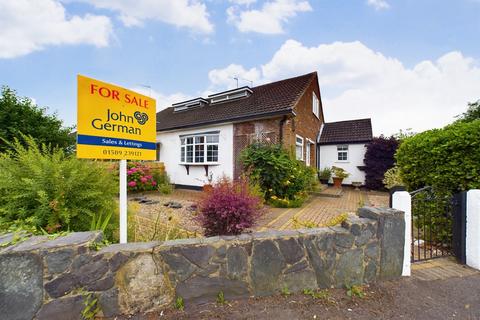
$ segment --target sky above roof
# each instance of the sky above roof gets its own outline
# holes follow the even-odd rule
[[[68,126],[76,124],[76,75],[81,74],[137,90],[156,98],[159,110],[179,101],[237,87],[235,77],[239,79],[239,85],[257,85],[314,71],[318,72],[326,122],[371,117],[375,134],[391,134],[410,127],[417,132],[447,124],[466,109],[467,103],[480,99],[480,47],[478,43],[480,31],[480,0],[266,0],[26,0],[0,0],[0,85],[6,85],[59,115]]]

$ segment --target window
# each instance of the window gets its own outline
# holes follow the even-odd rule
[[[206,134],[204,135],[184,136],[180,138],[181,142],[180,162],[189,164],[192,163],[213,163],[218,162],[218,154],[219,134]]]
[[[296,138],[296,159],[299,160],[303,160],[303,154],[304,142],[302,137],[297,135]]]
[[[313,112],[318,119],[320,116],[320,104],[319,100],[316,95],[315,92],[311,92],[313,93],[312,98],[313,96],[312,106],[313,104]]]
[[[338,161],[347,161],[348,159],[348,145],[339,145],[337,146],[337,150],[338,158],[337,156]]]

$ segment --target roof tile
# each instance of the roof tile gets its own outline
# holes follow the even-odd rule
[[[373,136],[372,129],[371,118],[363,119],[343,121],[337,122],[325,123],[320,137],[319,143],[322,144],[349,143],[358,142],[367,142],[371,140]]]
[[[306,89],[313,79],[316,79],[316,72],[263,85],[251,88],[253,92],[249,97],[225,102],[212,104],[183,111],[174,112],[174,108],[171,107],[157,113],[157,131],[163,131],[189,127],[247,119],[253,119],[272,114],[283,114],[291,112],[297,101]]]

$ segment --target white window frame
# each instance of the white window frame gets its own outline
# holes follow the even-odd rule
[[[304,140],[302,136],[296,135],[296,149],[295,147],[296,155],[296,159],[302,161],[304,161]],[[301,155],[299,159],[297,152],[297,147],[301,147]],[[299,138],[301,141],[301,143],[299,143]]]
[[[320,102],[314,91],[313,90],[312,99],[312,111],[317,118],[320,119]]]
[[[347,144],[343,144],[341,145],[337,145],[337,161],[340,162],[348,162],[349,160],[349,145]],[[343,159],[344,158],[346,159]]]
[[[199,164],[203,165],[210,164],[218,164],[219,151],[220,137],[220,133],[210,133],[206,134],[196,134],[180,136],[180,164],[189,165]],[[208,152],[209,146],[216,146],[216,160],[214,161],[208,161]],[[197,161],[196,152],[196,146],[203,146],[203,161]],[[190,145],[192,148],[192,161],[187,161],[187,150]],[[201,139],[199,138],[203,138],[203,142],[196,142]],[[188,139],[192,139],[192,143],[188,143]],[[208,139],[212,137],[216,137],[216,139]],[[215,151],[215,150],[212,150],[212,157]],[[210,141],[207,140],[214,140]]]

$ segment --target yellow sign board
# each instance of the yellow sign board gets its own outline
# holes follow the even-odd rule
[[[78,74],[77,156],[79,158],[102,159],[149,160],[156,160],[156,100],[127,89],[86,77]]]

